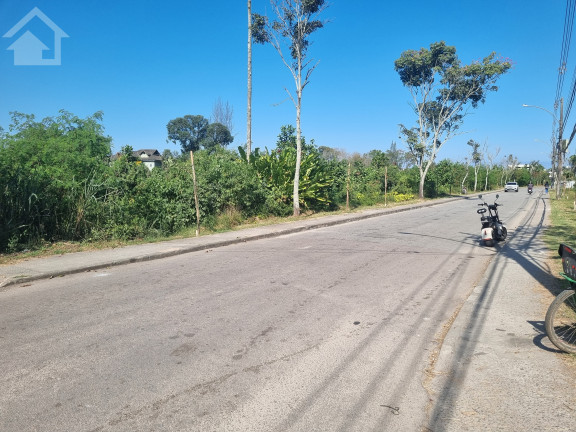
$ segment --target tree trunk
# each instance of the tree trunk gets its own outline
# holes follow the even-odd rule
[[[301,140],[301,123],[300,119],[301,113],[301,105],[302,89],[299,84],[297,90],[296,125],[296,130],[297,134],[296,141],[297,150],[296,157],[296,162],[294,179],[293,200],[293,216],[300,216],[299,193],[299,179],[300,175],[301,155],[302,151]]]
[[[420,199],[424,199],[424,193],[425,175],[425,171],[420,170],[419,192],[419,197]]]
[[[432,164],[435,158],[431,158],[431,160],[427,162],[425,167],[422,165],[419,166],[420,175],[419,190],[419,197],[420,199],[424,199],[424,189],[425,181],[428,171]]]
[[[246,153],[247,161],[250,162],[251,152],[251,110],[252,88],[252,34],[251,27],[252,23],[251,16],[251,0],[248,0],[247,4],[248,10],[248,40],[247,83],[247,132]]]
[[[478,172],[478,167],[475,166],[474,171],[475,176],[474,183],[474,192],[478,191],[477,190],[477,186]]]
[[[468,174],[468,170],[466,170],[466,173],[462,181],[461,186],[461,191],[464,191],[465,189],[465,183],[469,173]]]

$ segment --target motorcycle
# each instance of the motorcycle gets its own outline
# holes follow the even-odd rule
[[[531,194],[532,194],[533,191],[533,187],[532,186],[528,186],[528,193]]]
[[[488,204],[484,200],[482,204],[477,204],[483,207],[477,210],[477,213],[481,215],[482,233],[482,239],[486,246],[493,246],[495,242],[506,240],[507,234],[507,230],[503,223],[499,217],[497,207],[503,205],[496,202],[499,197],[498,193],[493,204]],[[482,194],[478,196],[482,201]]]

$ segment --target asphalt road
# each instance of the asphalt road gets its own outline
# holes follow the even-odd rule
[[[270,239],[266,239],[163,259],[15,286],[0,293],[0,431],[392,431],[416,431],[426,424],[430,397],[426,384],[427,372],[446,324],[466,299],[498,249],[480,246],[477,200],[467,199],[432,207]],[[501,194],[503,220],[514,220],[531,205],[527,194]]]

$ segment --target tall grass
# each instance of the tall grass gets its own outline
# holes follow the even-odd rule
[[[575,191],[570,190],[565,193],[563,198],[557,200],[554,192],[551,191],[549,201],[551,209],[551,225],[546,230],[544,237],[547,246],[553,250],[557,250],[560,243],[566,244],[576,248],[576,220],[575,199],[576,201]]]

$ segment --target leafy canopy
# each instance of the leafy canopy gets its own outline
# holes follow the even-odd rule
[[[195,151],[199,150],[201,141],[206,137],[208,124],[208,120],[200,115],[187,115],[169,121],[167,125],[168,139],[181,145],[183,152]]]
[[[274,43],[275,33],[287,39],[291,42],[290,49],[291,58],[296,61],[301,60],[306,57],[306,53],[310,43],[308,36],[316,30],[323,27],[323,22],[312,18],[316,14],[321,10],[325,2],[324,0],[286,0],[274,2],[273,4],[277,12],[278,20],[270,22],[267,17],[259,14],[253,14],[252,19],[252,35],[254,42],[261,44],[270,43]]]
[[[167,125],[168,139],[173,142],[181,144],[182,152],[197,151],[202,147],[211,152],[220,147],[225,147],[233,141],[233,138],[228,127],[220,123],[211,123],[201,115],[186,115],[169,121]]]
[[[296,128],[291,125],[282,125],[281,128],[280,134],[278,135],[276,145],[276,149],[282,151],[288,148],[297,149],[297,143]],[[310,153],[310,152],[315,150],[314,140],[312,139],[311,144],[308,144],[304,136],[301,136],[301,147],[304,154]]]
[[[201,141],[201,145],[210,152],[213,152],[220,147],[224,147],[232,143],[234,139],[230,132],[229,128],[223,124],[217,122],[209,124],[206,130],[206,134],[205,138]]]
[[[415,91],[426,92],[434,86],[436,82],[440,83],[435,100],[430,100],[425,102],[430,108],[438,110],[450,103],[456,103],[465,104],[470,102],[475,109],[479,103],[484,103],[488,92],[499,90],[495,84],[499,77],[511,68],[513,63],[508,59],[497,59],[494,51],[481,61],[476,61],[464,66],[458,58],[455,46],[447,46],[445,41],[432,43],[429,49],[422,48],[418,51],[412,50],[404,51],[399,59],[395,60],[395,69],[398,73],[404,86],[411,88]]]
[[[401,124],[400,130],[420,171],[420,181],[419,194],[422,199],[425,176],[433,163],[442,145],[457,133],[467,112],[466,108],[469,104],[474,108],[485,101],[488,93],[497,90],[496,81],[512,67],[511,60],[497,58],[494,52],[480,61],[476,61],[464,66],[457,56],[455,47],[446,45],[444,41],[430,44],[430,49],[410,50],[404,51],[394,64],[403,85],[409,89],[413,100],[412,106],[417,117],[417,126],[409,128]]]

